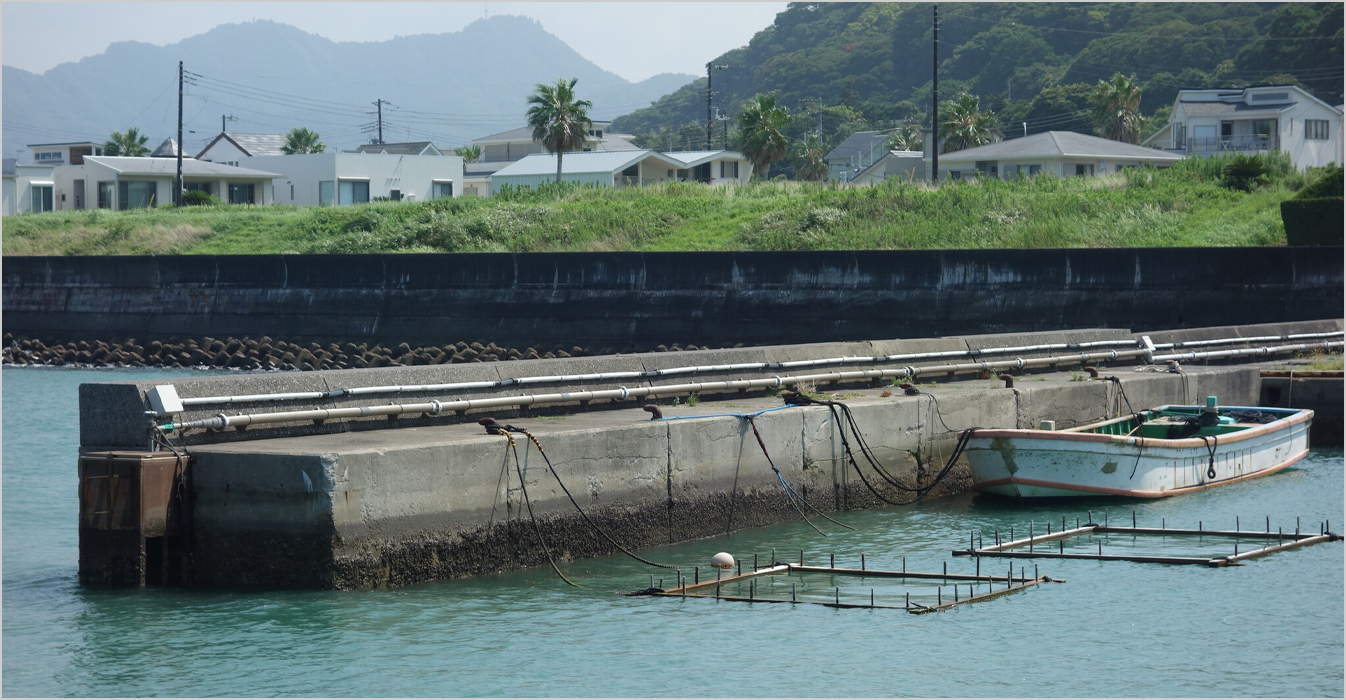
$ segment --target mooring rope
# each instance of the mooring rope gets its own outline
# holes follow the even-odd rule
[[[565,582],[571,586],[578,588],[583,587],[572,581],[560,570],[555,561],[537,522],[528,496],[515,441],[509,432],[492,426],[486,426],[489,435],[502,435],[507,439],[509,448],[515,457],[515,468],[520,480],[521,489],[534,531],[554,572]]]
[[[820,516],[829,521],[839,526],[851,530],[855,529],[828,516],[810,503],[790,486],[774,463],[767,451],[764,441],[756,427],[754,417],[746,418],[767,461],[787,495],[787,500],[792,497],[803,503]],[[798,505],[791,501],[796,509],[810,526],[825,536],[828,536],[811,523]]]

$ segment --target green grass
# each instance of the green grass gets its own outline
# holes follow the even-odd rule
[[[676,183],[641,189],[554,187],[512,193],[492,199],[464,198],[423,202],[380,202],[336,208],[211,206],[145,210],[56,212],[7,218],[4,223],[3,254],[7,255],[186,254],[420,252],[628,251],[991,248],[1284,245],[1284,234],[1278,206],[1308,181],[1301,173],[1274,171],[1248,193],[1224,187],[1219,159],[1182,163],[1168,170],[1135,169],[1098,178],[1037,177],[1015,181],[950,182],[936,189],[920,184],[891,182],[868,189],[795,182],[767,182],[732,188]]]

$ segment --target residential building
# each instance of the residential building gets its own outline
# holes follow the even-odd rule
[[[377,153],[348,153],[326,152],[315,154],[277,155],[243,158],[241,162],[246,166],[284,174],[275,180],[275,203],[302,206],[322,206],[356,204],[378,199],[422,201],[444,197],[460,196],[463,177],[463,159],[455,155],[400,155]]]
[[[32,152],[33,164],[54,166],[67,165],[78,165],[82,163],[83,157],[91,155],[98,156],[103,154],[103,146],[94,142],[70,142],[43,144],[31,144],[27,147]]]
[[[1050,131],[939,155],[940,180],[986,177],[1009,179],[1022,175],[1030,176],[1049,172],[1059,177],[1098,176],[1119,171],[1124,168],[1145,165],[1167,167],[1182,160],[1185,156],[1080,133],[1063,131]]]
[[[828,167],[830,180],[845,182],[861,172],[871,167],[888,153],[884,146],[889,134],[877,131],[862,131],[854,133],[827,154],[824,159]]]
[[[681,168],[674,169],[663,178],[683,182],[700,182],[708,184],[744,184],[751,178],[752,164],[741,152],[723,150],[702,151],[668,152],[661,154],[683,164]]]
[[[561,181],[617,188],[647,185],[678,179],[678,171],[688,170],[686,162],[651,150],[633,150],[565,153],[562,159]],[[555,154],[538,153],[526,156],[495,171],[490,177],[491,193],[497,192],[504,185],[515,187],[536,187],[547,182],[555,182],[557,163]]]
[[[132,157],[84,156],[82,164],[57,167],[54,173],[55,186],[54,205],[57,210],[84,209],[129,209],[153,207],[172,202],[177,169],[177,159],[164,157]],[[272,179],[282,176],[276,173],[184,158],[182,162],[184,189],[205,191],[229,203],[263,205],[272,203]]]
[[[196,159],[201,161],[221,163],[238,167],[243,158],[263,156],[283,156],[287,138],[286,134],[237,132],[222,132],[213,139],[197,154]]]
[[[1142,145],[1184,155],[1208,156],[1217,153],[1262,153],[1279,150],[1288,153],[1294,166],[1299,169],[1343,162],[1341,132],[1343,117],[1341,108],[1332,106],[1298,87],[1292,86],[1263,86],[1238,89],[1185,89],[1179,91],[1167,122],[1160,130],[1143,141]]]
[[[420,142],[389,143],[375,144],[364,144],[359,146],[353,151],[347,151],[354,153],[408,155],[422,155],[439,156],[446,155],[428,141]]]
[[[545,153],[545,147],[532,139],[532,127],[525,126],[473,140],[472,143],[482,147],[482,160],[466,165],[464,191],[468,195],[489,196],[491,191],[490,176],[507,165],[533,154]],[[627,151],[641,150],[632,142],[633,135],[610,133],[610,121],[594,121],[582,152]]]
[[[149,154],[149,157],[162,158],[176,158],[178,154],[178,146],[176,141],[170,137],[165,140]],[[187,154],[183,154],[184,159],[193,157]]]
[[[54,165],[20,164],[14,158],[5,158],[3,162],[2,194],[0,194],[0,215],[6,216],[34,212],[50,211],[54,209]]]
[[[850,175],[846,181],[855,185],[874,185],[890,179],[897,179],[906,181],[926,179],[926,166],[923,151],[893,151],[884,151],[886,152],[868,167]]]

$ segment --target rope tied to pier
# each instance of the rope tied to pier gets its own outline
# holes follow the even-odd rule
[[[513,436],[506,426],[499,426],[492,418],[488,424],[486,418],[478,422],[485,427],[489,435],[497,435],[505,437],[508,442],[508,446],[515,458],[515,468],[520,481],[521,489],[534,531],[554,572],[566,583],[572,587],[581,588],[581,586],[570,580],[558,567],[536,520],[527,491],[521,467],[521,462]]]
[[[767,460],[769,465],[786,494],[788,500],[809,526],[824,536],[829,536],[811,522],[807,516],[795,501],[795,499],[803,503],[816,513],[825,519],[839,526],[851,530],[855,528],[837,521],[823,513],[795,491],[788,483],[774,463],[768,452],[763,439],[755,423],[755,416],[743,416],[750,426],[759,446]]]

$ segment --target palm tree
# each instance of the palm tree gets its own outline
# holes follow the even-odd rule
[[[808,181],[818,181],[828,177],[829,171],[825,161],[826,147],[821,141],[817,133],[809,133],[800,148],[795,158],[795,171],[800,179]]]
[[[311,131],[306,127],[299,127],[291,130],[286,137],[286,143],[281,149],[284,154],[300,154],[323,153],[327,147],[319,140],[320,136],[317,132]]]
[[[556,183],[561,182],[563,152],[582,148],[593,126],[587,112],[593,106],[589,100],[575,100],[574,86],[577,82],[576,78],[567,79],[561,78],[553,85],[538,83],[533,94],[528,97],[527,124],[533,129],[532,138],[557,157]]]
[[[758,94],[752,101],[745,102],[737,118],[740,128],[737,142],[740,150],[754,164],[754,177],[765,178],[771,164],[784,158],[788,150],[789,142],[783,131],[794,120],[784,106],[777,106],[775,95]]]
[[[1140,111],[1141,89],[1135,75],[1127,77],[1119,73],[1115,73],[1111,82],[1100,80],[1090,95],[1090,101],[1093,105],[1093,120],[1095,133],[1102,137],[1133,144],[1138,143],[1145,120]]]
[[[477,144],[468,144],[453,149],[453,153],[463,158],[465,164],[478,162],[482,156],[482,147]]]
[[[884,150],[913,151],[923,149],[923,135],[915,125],[904,124],[891,133],[885,142]]]
[[[943,152],[956,151],[992,143],[994,139],[1003,136],[998,126],[994,113],[990,110],[980,111],[978,98],[968,94],[963,94],[956,99],[944,103],[940,108],[941,121],[939,129],[940,138],[944,141]]]
[[[133,127],[123,133],[115,131],[111,133],[109,140],[104,143],[103,150],[104,154],[110,156],[142,157],[148,155],[150,150],[147,146],[148,136],[139,134],[138,129]]]

